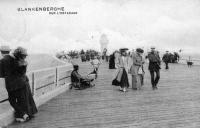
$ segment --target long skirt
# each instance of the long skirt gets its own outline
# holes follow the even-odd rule
[[[120,83],[120,87],[122,88],[126,87],[127,89],[129,86],[128,75],[125,69],[123,69],[123,72]]]
[[[141,76],[139,75],[132,75],[132,89],[138,90],[136,89],[141,89]]]
[[[9,101],[12,107],[14,108],[15,112],[15,117],[18,118],[22,118],[24,114],[28,114],[31,117],[38,111],[34,101],[33,97],[31,93],[30,87],[31,86],[27,85],[25,87],[18,89],[14,91],[8,92],[9,97]]]
[[[117,79],[116,77],[112,82],[112,85],[119,86],[122,88],[126,87],[127,89],[129,86],[128,75],[125,69],[123,69],[123,73],[122,74],[121,79],[119,82]]]

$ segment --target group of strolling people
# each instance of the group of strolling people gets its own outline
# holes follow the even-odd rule
[[[4,78],[8,95],[8,100],[11,106],[14,108],[15,112],[15,117],[16,121],[20,122],[24,122],[30,120],[34,115],[38,111],[33,98],[30,87],[29,82],[29,80],[26,74],[27,66],[28,64],[26,60],[27,55],[28,57],[27,50],[22,47],[18,47],[11,53],[10,54],[11,49],[7,46],[2,46],[0,49],[2,57],[0,60],[0,78]]]
[[[140,90],[142,85],[144,84],[144,75],[145,73],[143,65],[144,65],[145,61],[144,57],[143,56],[144,50],[141,48],[137,48],[136,51],[132,52],[133,53],[129,55],[127,54],[128,48],[122,48],[118,51],[117,51],[113,54],[114,58],[115,59],[111,58],[114,60],[116,71],[112,84],[120,87],[119,90],[125,92],[127,91],[127,88],[129,88],[129,83],[128,76],[131,75],[132,81],[132,89],[135,90]],[[152,88],[153,90],[157,89],[157,85],[160,78],[160,66],[161,62],[158,51],[155,50],[155,47],[151,47],[151,52],[148,53],[147,57],[149,61],[149,65],[148,68],[151,76],[151,80]]]

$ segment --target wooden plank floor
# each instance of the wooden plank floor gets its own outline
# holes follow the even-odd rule
[[[95,87],[84,90],[70,90],[56,97],[40,107],[39,106],[39,111],[35,118],[28,122],[20,124],[15,123],[9,126],[9,128],[67,128],[71,127],[76,128],[120,128],[124,127],[137,128],[195,128],[200,127],[200,78],[199,80],[200,72],[200,66],[195,66],[188,69],[186,65],[174,64],[170,64],[170,70],[165,71],[163,66],[161,72],[161,78],[158,89],[153,91],[150,84],[150,77],[146,64],[145,84],[141,91],[134,91],[130,88],[127,93],[120,92],[117,87],[111,85],[113,74],[115,70],[108,70],[108,64],[105,63],[100,66],[99,76]],[[80,63],[81,74],[88,73],[91,69],[89,63]]]

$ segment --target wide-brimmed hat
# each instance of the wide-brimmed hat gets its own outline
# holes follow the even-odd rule
[[[124,52],[130,49],[126,48],[120,48],[119,50],[120,52]]]
[[[23,55],[28,56],[27,50],[25,48],[21,47],[17,47],[14,51],[14,55],[16,56],[19,55]]]
[[[140,53],[144,53],[144,50],[140,48],[138,48],[137,47],[136,52]]]
[[[1,46],[0,49],[0,51],[9,52],[11,51],[10,47],[8,46]]]

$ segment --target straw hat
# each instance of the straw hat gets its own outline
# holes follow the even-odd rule
[[[27,55],[27,50],[25,48],[21,47],[17,47],[14,51],[14,55],[23,55],[27,56],[28,54]]]
[[[124,52],[128,50],[128,48],[120,48],[119,50],[120,52]]]
[[[143,49],[139,48],[138,49],[137,47],[136,52],[141,53],[145,52],[144,51]]]
[[[6,46],[2,46],[0,47],[0,51],[9,52],[11,51],[10,47],[5,45]]]

